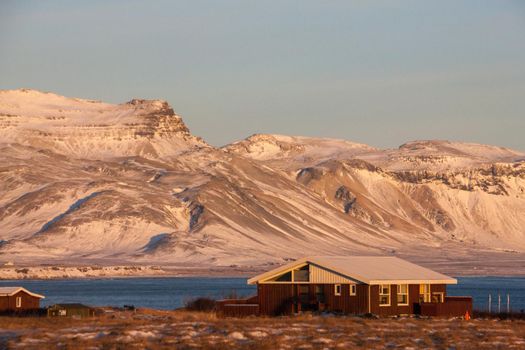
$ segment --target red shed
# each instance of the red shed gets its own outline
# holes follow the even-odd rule
[[[40,305],[40,299],[44,299],[44,296],[34,293],[33,293],[22,287],[0,287],[0,312],[9,311],[25,311],[39,309]]]

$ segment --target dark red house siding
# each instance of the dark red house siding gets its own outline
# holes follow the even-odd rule
[[[19,292],[11,296],[0,296],[0,311],[14,311],[21,310],[19,311],[38,309],[40,306],[40,299],[32,296],[23,291],[19,291]],[[16,298],[21,296],[22,300],[21,307],[17,308],[16,305]]]
[[[287,314],[298,311],[297,309],[302,302],[308,304],[316,304],[319,300],[316,294],[316,286],[320,286],[323,291],[323,297],[319,306],[325,310],[330,311],[361,314],[367,312],[368,308],[368,285],[356,285],[356,296],[350,296],[350,286],[347,284],[341,284],[341,296],[336,296],[334,290],[334,284],[258,284],[258,292],[259,312],[263,315],[276,315]],[[300,290],[301,286],[308,288],[307,293],[302,294]]]
[[[294,291],[295,285],[289,284],[258,284],[259,312],[263,315],[279,315],[292,313],[293,302],[294,298]]]
[[[335,295],[335,284],[323,284],[325,298],[326,300],[326,310],[329,311],[348,313],[363,314],[368,312],[368,286],[363,284],[356,285],[356,296],[350,295],[350,285],[346,284],[341,284],[341,295]]]
[[[318,306],[322,310],[354,314],[364,314],[370,312],[378,315],[385,316],[416,313],[419,303],[419,284],[408,285],[408,305],[397,305],[397,285],[391,285],[390,306],[379,306],[379,285],[356,284],[356,296],[350,296],[350,284],[341,284],[341,296],[335,295],[335,284],[301,284],[284,284],[258,284],[258,295],[259,311],[261,315],[275,315],[288,314],[299,311],[301,303]],[[431,285],[431,293],[442,292],[446,298],[446,285]],[[323,289],[323,297],[320,301],[316,294],[316,285]]]
[[[420,284],[411,284],[408,288],[408,306],[400,305],[397,304],[397,285],[392,284],[390,288],[391,306],[379,306],[379,285],[374,285],[370,286],[371,292],[371,312],[375,314],[383,316],[407,314],[412,314],[416,313],[417,304],[419,304],[419,296]],[[444,292],[446,297],[446,284],[436,284],[431,286],[431,292]]]

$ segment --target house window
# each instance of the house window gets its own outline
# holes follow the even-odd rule
[[[444,301],[444,293],[442,292],[436,292],[432,293],[432,302],[435,303],[443,303]]]
[[[19,308],[22,306],[22,297],[16,297],[16,307]]]
[[[379,302],[380,306],[390,306],[390,285],[380,285],[379,292]]]
[[[293,281],[296,282],[308,282],[309,280],[309,265],[306,265],[302,267],[301,268],[294,270],[292,275],[293,277]]]
[[[420,302],[431,302],[431,297],[430,284],[421,284],[420,287],[420,294],[419,298]]]
[[[408,285],[406,284],[399,284],[401,285],[397,285],[397,304],[400,305],[404,306],[408,305]]]
[[[292,273],[293,272],[289,271],[276,277],[273,280],[277,282],[291,282],[292,280]]]
[[[334,284],[334,295],[339,296],[341,295],[341,286],[340,284],[336,284],[335,286]]]
[[[356,294],[356,286],[355,284],[351,284],[350,287],[350,294],[351,296],[355,296]]]

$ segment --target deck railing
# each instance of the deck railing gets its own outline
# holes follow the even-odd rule
[[[426,316],[437,316],[454,317],[458,317],[465,316],[467,312],[472,316],[472,297],[451,297],[447,296],[443,303],[420,303],[421,315]]]
[[[223,317],[244,317],[259,314],[259,308],[258,299],[257,295],[252,297],[243,299],[230,299],[218,300],[216,303],[216,311],[218,316]]]

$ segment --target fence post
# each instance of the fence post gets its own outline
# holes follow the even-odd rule
[[[501,296],[498,292],[498,314],[502,313],[501,312]]]
[[[507,314],[510,314],[510,294],[507,294]]]
[[[489,292],[488,299],[488,312],[491,313],[491,295]]]

